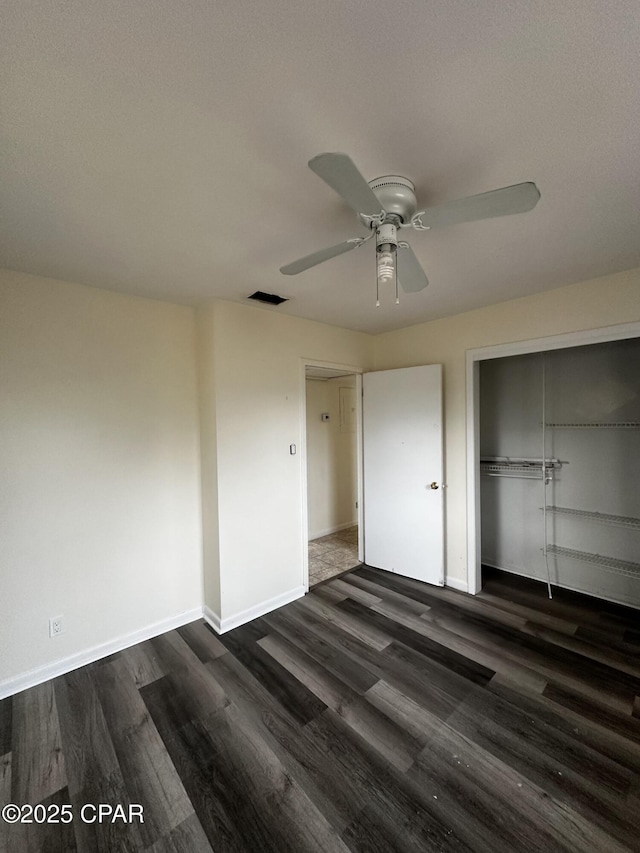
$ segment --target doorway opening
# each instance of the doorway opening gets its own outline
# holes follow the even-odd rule
[[[351,370],[314,364],[305,364],[305,447],[306,501],[308,586],[312,586],[335,577],[359,565],[362,561],[360,513],[360,395],[361,377]]]

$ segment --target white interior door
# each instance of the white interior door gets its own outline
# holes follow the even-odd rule
[[[367,373],[363,378],[364,551],[365,564],[437,585],[444,584],[442,373],[441,364]]]

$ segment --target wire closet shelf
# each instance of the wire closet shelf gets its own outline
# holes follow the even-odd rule
[[[522,457],[482,457],[480,461],[480,475],[495,477],[504,477],[539,480],[552,478],[554,473],[560,470],[563,464],[559,459],[551,458],[544,459],[544,466],[542,458]]]

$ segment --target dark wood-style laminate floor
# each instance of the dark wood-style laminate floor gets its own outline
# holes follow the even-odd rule
[[[494,575],[481,595],[472,597],[364,567],[315,588],[307,597],[218,638],[203,622],[193,623],[0,702],[0,801],[44,805],[49,813],[70,805],[74,820],[67,824],[0,825],[2,851],[217,851],[470,851],[564,851],[610,853],[640,849],[640,629],[635,611],[562,592],[549,602],[541,585]],[[83,822],[79,811],[84,804],[142,804],[145,822]]]

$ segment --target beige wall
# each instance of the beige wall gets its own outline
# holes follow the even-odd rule
[[[0,575],[1,579],[0,682],[130,635],[201,606],[202,588],[199,458],[193,310],[183,307],[5,271],[0,273]],[[64,616],[64,634],[49,639],[49,616]]]
[[[304,360],[328,362],[360,369],[370,367],[373,361],[373,339],[367,335],[235,303],[217,302],[199,312],[199,333],[212,341],[209,366],[212,388],[201,388],[201,398],[215,392],[220,583],[220,611],[215,611],[224,624],[279,597],[295,593],[303,587],[302,557],[306,542],[303,536],[302,454],[290,455],[289,444],[295,444],[300,452],[304,422]],[[201,340],[200,351],[206,349],[206,342]],[[203,435],[203,447],[211,440]]]
[[[327,380],[308,379],[306,383],[306,439],[308,507],[308,538],[313,539],[357,523],[357,453],[355,417],[352,429],[341,428],[340,397],[340,388],[347,388],[353,393],[355,389],[355,375]],[[320,417],[325,412],[329,414],[330,420],[324,423]]]
[[[385,369],[438,362],[444,364],[445,464],[447,525],[446,530],[446,575],[461,584],[466,582],[467,563],[466,456],[466,350],[481,347],[609,326],[640,320],[640,270],[636,269],[489,307],[378,336],[375,340],[375,369]]]

